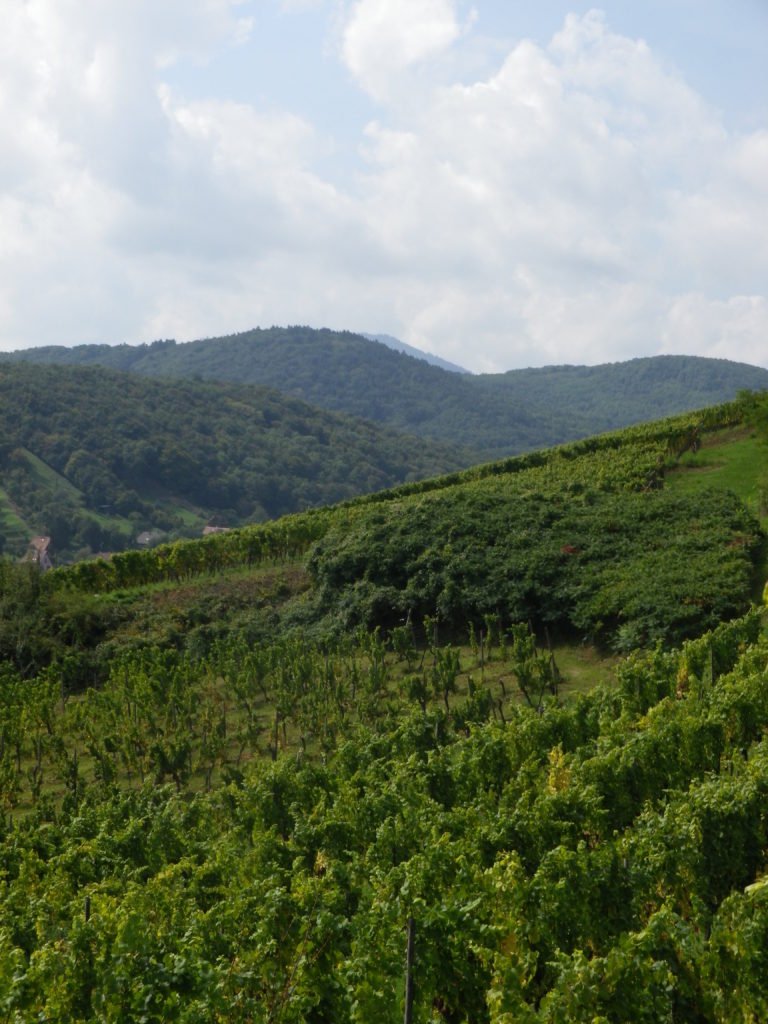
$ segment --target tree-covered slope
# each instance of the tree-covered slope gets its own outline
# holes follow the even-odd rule
[[[0,523],[11,553],[19,552],[19,520],[37,532],[51,535],[59,553],[130,547],[141,530],[199,534],[208,517],[218,516],[228,527],[350,497],[467,464],[473,456],[452,447],[406,436],[374,424],[323,411],[263,387],[196,381],[154,381],[97,367],[71,367],[5,363],[0,366],[0,502],[10,515]]]
[[[486,457],[548,445],[584,432],[552,423],[551,413],[508,402],[502,393],[479,401],[467,375],[457,375],[348,332],[319,331],[300,328],[257,330],[221,339],[208,339],[187,344],[159,342],[149,346],[108,346],[31,350],[23,355],[36,360],[97,362],[115,366],[140,375],[230,380],[256,383],[269,386],[323,408],[361,417],[421,436],[439,438],[471,447]]]
[[[741,468],[757,481],[765,470],[766,398],[744,401],[499,462],[223,534],[40,573],[0,560],[0,1004],[6,1021],[282,1024],[394,1024],[404,1019],[410,990],[414,1020],[468,1024],[653,1024],[670,1021],[716,1024],[766,1020],[768,929],[768,650],[759,609],[748,609],[750,589],[765,553],[760,526],[734,494],[718,488],[666,492],[665,479],[718,437],[754,441],[754,463]],[[555,633],[570,626],[633,653],[611,661],[610,680],[573,695]],[[406,936],[414,949],[406,984]]]
[[[470,446],[488,458],[537,448],[729,400],[743,389],[759,390],[768,387],[768,370],[733,362],[680,356],[648,358],[594,367],[556,367],[511,371],[507,374],[475,376],[448,372],[355,334],[298,327],[273,328],[182,344],[162,342],[139,346],[88,346],[36,349],[10,356],[53,362],[96,362],[144,375],[230,380],[268,385],[326,409],[354,414],[418,435]]]
[[[45,576],[37,599],[45,625],[36,628],[28,616],[29,599],[10,598],[0,636],[0,654],[17,660],[23,671],[56,658],[63,644],[76,642],[104,668],[104,660],[122,635],[154,635],[142,611],[137,626],[120,594],[161,584],[193,595],[171,603],[180,617],[156,635],[201,651],[216,637],[245,634],[255,639],[295,632],[318,637],[339,635],[358,628],[391,630],[405,625],[419,631],[427,615],[438,623],[443,636],[465,636],[470,623],[481,629],[489,615],[502,630],[526,621],[541,635],[597,642],[604,648],[625,652],[643,644],[678,642],[745,610],[762,579],[762,530],[754,513],[728,490],[667,491],[664,478],[684,453],[722,430],[743,430],[746,404],[740,402],[423,481],[194,541],[180,541],[147,551],[132,551],[58,570]],[[280,600],[255,600],[243,609],[238,574],[273,573],[276,566],[290,575],[266,588]],[[768,448],[756,439],[750,474],[756,484],[768,477]],[[219,576],[218,599],[195,608],[194,589],[212,574]],[[22,595],[26,588],[10,582],[8,593]],[[29,636],[40,636],[29,650]]]
[[[536,405],[551,404],[555,407],[567,407],[573,416],[590,420],[593,432],[614,429],[630,423],[646,422],[676,413],[717,404],[734,398],[741,390],[768,390],[768,370],[728,360],[686,356],[656,356],[594,366],[557,366],[512,371],[505,374],[480,376],[473,379],[481,389],[493,393],[502,390],[511,402],[528,401]]]

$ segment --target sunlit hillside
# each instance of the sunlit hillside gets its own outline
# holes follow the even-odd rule
[[[738,1021],[767,1018],[768,656],[760,598],[766,577],[768,438],[765,398],[754,398],[486,465],[194,541],[181,541],[41,574],[34,566],[0,562],[0,864],[0,999],[8,1021],[401,1021],[412,992],[412,1020],[469,1022]]]

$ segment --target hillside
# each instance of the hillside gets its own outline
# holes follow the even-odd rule
[[[573,416],[590,420],[591,432],[615,429],[633,423],[644,422],[733,399],[742,390],[768,390],[768,370],[727,360],[687,356],[657,356],[595,366],[558,366],[512,371],[505,374],[480,376],[474,379],[481,389],[494,393],[500,390],[514,403],[526,400],[537,406],[549,403],[556,407],[566,406]]]
[[[162,535],[199,535],[209,519],[231,527],[338,500],[469,464],[473,456],[452,446],[429,443],[370,423],[322,411],[263,387],[196,381],[155,381],[96,367],[66,367],[0,363],[0,551],[21,555],[32,533],[51,535],[59,558],[133,546],[142,530]]]
[[[88,346],[35,349],[5,357],[60,363],[99,363],[141,375],[226,380],[266,385],[326,409],[362,417],[416,435],[468,446],[488,459],[560,443],[604,431],[731,400],[742,390],[768,389],[768,370],[733,362],[681,356],[664,356],[593,367],[552,367],[476,376],[449,372],[349,332],[275,327],[182,344],[161,342],[140,346]]]
[[[605,649],[625,651],[656,642],[674,644],[745,610],[764,577],[761,518],[768,514],[768,448],[758,435],[739,440],[748,406],[737,403],[409,484],[196,541],[179,541],[58,570],[46,577],[43,593],[52,597],[56,625],[37,646],[35,665],[56,656],[59,630],[107,656],[112,642],[121,647],[122,623],[132,604],[124,604],[123,591],[156,586],[182,587],[186,594],[169,635],[161,623],[160,636],[195,646],[231,634],[262,638],[298,630],[305,636],[339,635],[359,628],[391,630],[407,622],[417,631],[427,616],[440,622],[443,635],[464,635],[470,621],[479,626],[490,616],[503,626],[522,621],[553,636],[595,642]],[[736,464],[747,504],[733,492],[733,475],[720,477],[694,465],[685,477],[687,460],[704,458],[723,465],[721,451],[740,450],[749,445],[749,456]],[[74,616],[83,612],[73,593],[101,595],[109,608],[71,626],[55,595],[63,591]],[[15,613],[8,616],[0,651],[8,656],[34,632],[28,623],[14,627]],[[221,574],[210,610],[183,609],[210,574]],[[270,579],[265,598],[241,600],[240,573],[247,579],[261,568]],[[126,627],[128,638],[152,635],[146,621]],[[728,439],[724,447],[711,446],[722,435]]]
[[[688,1021],[716,1024],[767,1019],[768,878],[768,646],[750,596],[766,582],[766,538],[756,516],[768,516],[768,399],[753,398],[350,500],[207,538],[125,553],[47,573],[0,561],[0,996],[7,1020],[235,1022],[400,1023],[410,988],[414,1020],[507,1024]],[[406,983],[406,935],[415,949]]]
[[[160,341],[148,346],[82,346],[71,349],[34,349],[24,353],[25,357],[53,362],[100,363],[145,376],[235,380],[270,386],[327,410],[358,416],[419,436],[439,438],[476,449],[479,458],[551,444],[585,431],[551,422],[551,414],[528,406],[515,407],[500,394],[480,404],[467,376],[451,373],[348,332],[317,331],[306,328],[271,328],[228,337],[181,344]]]

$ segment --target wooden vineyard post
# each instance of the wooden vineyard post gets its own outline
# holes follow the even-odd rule
[[[551,692],[554,697],[558,697],[558,680],[559,672],[555,660],[554,652],[547,626],[545,624],[545,636],[549,654],[551,677]]]
[[[415,924],[413,916],[408,917],[407,930],[405,997],[404,1024],[412,1024],[413,1004],[413,979],[412,972],[414,956],[414,942]]]

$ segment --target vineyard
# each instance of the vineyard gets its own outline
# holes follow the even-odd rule
[[[733,492],[716,487],[665,488],[665,479],[720,430],[762,422],[757,398],[514,459],[233,532],[39,575],[28,567],[0,566],[0,1019],[8,1021],[400,1022],[411,995],[413,1022],[747,1021],[768,1019],[768,644],[751,597],[765,582],[764,535],[758,519]],[[572,677],[573,653],[588,650],[601,665],[602,681],[587,686]],[[406,987],[406,939],[414,950]]]

